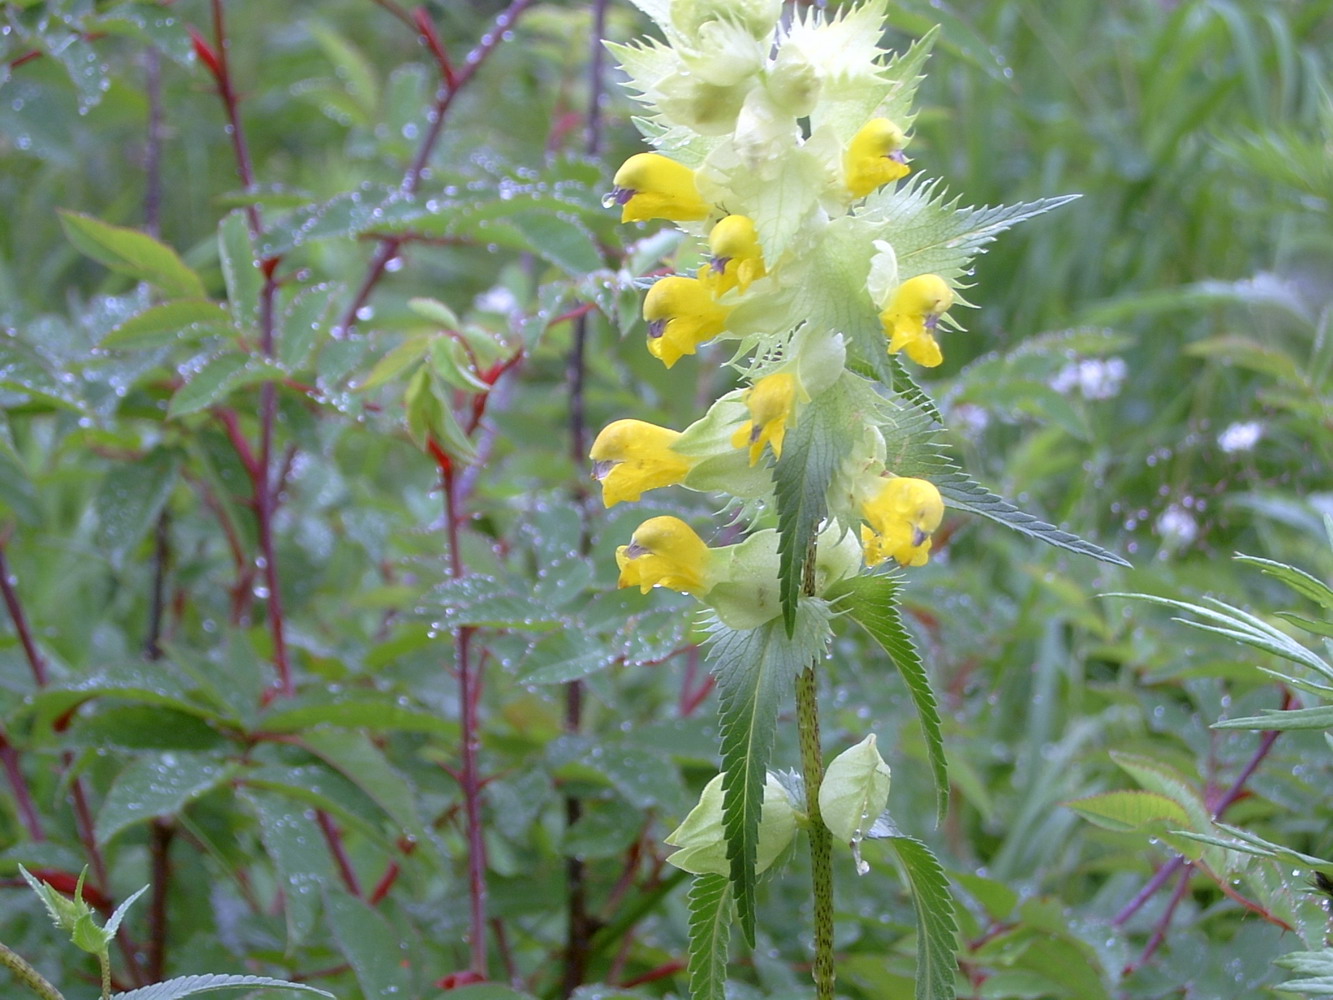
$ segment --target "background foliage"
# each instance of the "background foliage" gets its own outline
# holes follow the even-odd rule
[[[468,2],[427,4],[424,16],[381,0],[225,5],[226,60],[259,199],[245,196],[210,61],[223,53],[207,3],[20,2],[0,12],[0,579],[0,738],[8,781],[0,816],[1,936],[74,998],[94,995],[96,969],[66,950],[16,873],[18,862],[58,883],[91,863],[88,898],[110,908],[150,881],[113,954],[120,987],[170,975],[223,971],[308,980],[342,997],[429,996],[480,973],[540,996],[606,982],[596,996],[683,994],[688,905],[660,842],[717,767],[710,687],[678,600],[615,592],[613,549],[647,513],[707,513],[707,501],[680,494],[627,514],[587,504],[586,435],[624,412],[677,427],[698,407],[644,350],[632,277],[654,269],[674,242],[622,227],[599,204],[615,165],[638,148],[625,97],[591,70],[594,9],[583,3],[523,3]],[[1234,789],[1224,819],[1317,859],[1333,852],[1323,808],[1328,749],[1315,731],[1270,738],[1210,724],[1293,703],[1255,667],[1275,658],[1168,622],[1171,610],[1097,595],[1132,590],[1321,617],[1316,602],[1229,558],[1237,550],[1329,575],[1333,257],[1329,14],[1322,4],[901,3],[899,45],[942,22],[916,125],[915,165],[979,206],[1078,192],[1082,199],[1005,237],[982,259],[968,298],[979,305],[931,384],[980,480],[1135,563],[1122,573],[952,515],[930,565],[907,580],[907,608],[942,702],[954,790],[949,815],[937,828],[929,764],[908,693],[869,642],[842,640],[833,671],[825,739],[844,746],[872,727],[895,773],[890,806],[901,829],[944,858],[961,907],[961,996],[1248,996],[1285,976],[1271,959],[1324,941],[1324,916],[1293,863],[1246,871],[1238,887],[1198,874],[1141,894],[1182,845],[1088,824],[1066,802],[1139,787],[1212,810]],[[880,997],[911,988],[917,924],[890,853],[867,844],[870,876],[839,870],[839,985],[850,996]],[[806,980],[802,878],[761,886],[760,945],[733,964],[736,996],[801,996]],[[629,5],[607,4],[604,34],[623,41],[643,28]],[[488,892],[485,945],[470,930],[482,846]],[[168,258],[90,220],[155,233],[181,255]],[[725,369],[695,364],[701,399],[725,389]],[[600,139],[586,135],[590,96],[606,89]],[[269,284],[251,259],[280,259]],[[793,733],[773,757],[796,763]],[[253,247],[246,205],[262,213]]]

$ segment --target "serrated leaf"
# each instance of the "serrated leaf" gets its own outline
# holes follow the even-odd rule
[[[900,674],[912,699],[922,731],[936,793],[936,821],[942,820],[947,809],[949,788],[947,759],[945,755],[940,714],[927,671],[913,640],[903,623],[897,605],[898,582],[893,576],[881,575],[859,575],[842,582],[827,595],[837,611],[846,609],[848,615],[862,627],[888,655]]]
[[[196,975],[176,978],[133,990],[111,994],[111,1000],[180,1000],[197,994],[222,990],[246,989],[251,990],[283,990],[313,993],[335,1000],[334,995],[323,990],[308,985],[260,976],[242,975]]]
[[[115,778],[98,813],[95,824],[97,843],[103,844],[120,831],[134,824],[147,821],[157,816],[175,814],[190,802],[230,779],[236,768],[213,757],[176,752],[142,756],[130,764]]]
[[[1150,824],[1161,823],[1183,826],[1189,824],[1189,815],[1176,801],[1158,793],[1135,790],[1120,790],[1090,796],[1065,803],[1067,807],[1101,828],[1122,832],[1136,830]]]
[[[769,757],[775,733],[778,709],[798,673],[822,656],[828,640],[830,611],[824,602],[807,599],[798,604],[796,627],[789,636],[777,619],[750,630],[740,631],[718,624],[709,638],[708,659],[718,680],[722,767],[724,774],[723,823],[733,891],[744,936],[753,947],[755,920],[755,873],[759,829]]]
[[[834,475],[853,439],[847,430],[854,425],[854,407],[860,396],[854,390],[865,385],[864,381],[845,374],[838,383],[812,401],[805,409],[796,425],[787,432],[781,455],[775,465],[773,474],[779,533],[779,589],[783,621],[789,638],[793,635],[806,560],[818,527],[827,515],[827,492]]]
[[[123,322],[109,333],[100,343],[103,348],[125,350],[141,350],[176,344],[192,343],[208,336],[233,332],[231,320],[225,308],[218,303],[202,299],[181,299],[152,307]]]
[[[925,844],[913,838],[901,835],[876,840],[893,848],[901,871],[910,887],[917,924],[917,957],[915,987],[915,1000],[956,1000],[955,978],[957,967],[957,925],[954,914],[954,904],[946,875],[938,860]]]
[[[689,959],[688,964],[691,1000],[726,1000],[727,965],[733,907],[726,876],[718,875],[695,876],[687,898],[689,910]]]
[[[364,996],[378,998],[408,995],[408,984],[404,966],[405,961],[404,944],[382,916],[363,902],[339,890],[327,888],[325,892],[325,912],[337,946],[353,970]]]
[[[166,295],[178,298],[205,299],[206,293],[200,277],[184,263],[174,249],[140,231],[112,225],[87,215],[62,210],[58,213],[67,238],[78,250],[109,268],[155,285]]]

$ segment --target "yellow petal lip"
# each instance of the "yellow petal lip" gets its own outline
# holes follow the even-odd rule
[[[943,501],[936,487],[928,481],[909,477],[894,477],[885,480],[874,495],[862,504],[862,516],[868,524],[862,525],[861,534],[866,564],[873,567],[892,557],[901,566],[919,566],[926,563],[931,549],[931,536],[941,522],[944,511]]]
[[[717,304],[709,287],[699,279],[673,275],[661,279],[650,289],[644,301],[643,314],[648,326],[648,350],[670,369],[682,356],[696,353],[698,345],[724,332],[731,307]]]
[[[885,333],[890,339],[888,350],[892,355],[903,351],[915,362],[925,367],[936,367],[942,362],[942,353],[934,336],[934,332],[942,315],[952,306],[954,299],[952,288],[939,275],[926,274],[914,277],[902,283],[894,293],[888,306],[881,312],[880,317]]]
[[[789,372],[777,372],[761,378],[742,395],[752,418],[740,426],[732,436],[731,443],[734,448],[749,448],[749,465],[757,465],[766,445],[772,448],[775,459],[780,458],[788,424],[794,423],[797,398],[809,399],[796,376]]]
[[[620,502],[639,500],[643,492],[681,482],[696,462],[677,453],[671,447],[680,436],[679,432],[639,420],[623,419],[614,422],[602,430],[595,440],[589,454],[593,462],[593,476],[601,483],[604,506],[610,507]]]
[[[711,214],[711,206],[701,198],[695,180],[694,171],[682,164],[658,153],[641,153],[630,157],[618,170],[613,180],[614,186],[608,202],[622,207],[622,222],[662,219],[674,221],[699,221]]]
[[[854,198],[864,197],[883,185],[906,176],[910,171],[903,149],[907,140],[901,129],[886,117],[869,120],[853,137],[844,155],[845,184]]]
[[[709,236],[710,262],[698,273],[714,296],[720,296],[737,287],[743,292],[747,291],[750,284],[767,273],[757,232],[752,219],[743,215],[734,214],[725,217],[713,226]]]
[[[616,555],[620,572],[618,587],[638,586],[645,594],[658,585],[702,597],[711,587],[709,572],[712,552],[687,523],[673,516],[660,516],[644,521],[634,533],[629,544],[618,548]]]

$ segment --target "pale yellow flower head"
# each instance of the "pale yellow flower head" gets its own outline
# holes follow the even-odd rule
[[[654,587],[661,586],[698,596],[705,594],[712,587],[709,572],[712,552],[693,530],[684,521],[672,516],[658,516],[643,522],[633,534],[630,544],[617,548],[616,557],[620,572],[618,587],[638,586],[645,595]]]
[[[604,503],[607,508],[621,501],[638,501],[643,492],[664,486],[680,483],[693,466],[694,461],[673,451],[671,446],[680,436],[679,432],[640,420],[622,419],[612,423],[602,430],[594,442],[589,456],[594,462],[593,475],[602,485]]]
[[[781,372],[762,377],[742,395],[751,416],[732,436],[731,445],[737,448],[749,447],[749,461],[752,466],[757,463],[766,445],[771,446],[775,458],[780,458],[787,425],[794,422],[797,397],[802,391],[794,374]]]
[[[699,345],[724,331],[730,309],[715,302],[708,288],[699,279],[680,276],[668,276],[654,284],[645,297],[643,315],[648,324],[648,350],[670,369],[682,355],[695,354]]]
[[[753,221],[745,215],[729,215],[718,222],[709,234],[710,263],[700,269],[699,276],[715,297],[737,287],[743,293],[748,290],[751,283],[767,274],[762,251]]]
[[[890,339],[888,351],[893,354],[903,351],[915,362],[925,367],[936,367],[942,362],[942,354],[934,334],[939,319],[953,304],[954,294],[949,285],[939,275],[927,274],[912,278],[901,284],[880,316],[886,334]]]
[[[853,136],[844,155],[845,184],[854,198],[864,197],[881,186],[906,176],[911,170],[902,151],[906,143],[906,137],[898,126],[886,118],[876,118],[868,122]]]
[[[887,478],[876,494],[862,505],[862,514],[869,526],[863,525],[861,535],[866,565],[873,567],[891,557],[904,566],[920,566],[926,563],[931,547],[931,535],[938,527],[943,517],[944,505],[937,488],[926,480],[907,477]]]
[[[605,205],[618,204],[622,206],[622,222],[662,219],[677,221],[698,221],[707,217],[712,209],[699,194],[693,171],[684,165],[658,153],[641,153],[630,157],[619,169],[613,178],[614,188]]]

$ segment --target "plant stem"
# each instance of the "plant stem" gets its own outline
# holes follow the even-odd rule
[[[824,772],[817,699],[817,661],[812,663],[798,676],[796,684],[796,705],[801,758],[805,789],[810,843],[815,952],[812,970],[817,1000],[833,1000],[836,974],[834,964],[832,858],[832,835],[823,821],[819,803],[819,794]],[[808,598],[816,594],[816,542],[812,537],[807,551],[803,569],[802,594]]]
[[[0,537],[0,591],[28,663],[37,688],[44,688],[48,682],[48,675],[45,661],[37,649],[15,587],[15,580],[12,576],[5,555],[5,540]]]
[[[0,965],[10,970],[18,981],[26,986],[42,1000],[64,1000],[63,995],[30,964],[16,953],[0,942]]]
[[[812,893],[814,906],[814,952],[813,973],[817,1000],[833,1000],[835,975],[833,949],[832,835],[823,822],[818,802],[819,790],[824,774],[817,702],[817,678],[815,665],[811,664],[797,679],[796,700],[802,767],[804,774],[811,860]]]
[[[101,972],[101,982],[102,1000],[110,1000],[111,990],[111,975],[109,954],[105,946],[98,954],[99,963]]]

